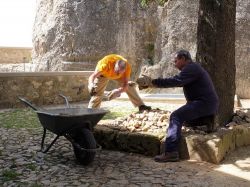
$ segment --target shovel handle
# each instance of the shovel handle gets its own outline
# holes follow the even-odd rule
[[[32,104],[30,103],[32,102],[30,102],[24,98],[19,96],[18,95],[18,99],[22,101],[25,105],[30,107],[31,108],[36,111],[38,111],[38,108]]]

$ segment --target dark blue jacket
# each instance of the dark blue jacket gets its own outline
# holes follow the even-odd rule
[[[163,78],[153,79],[152,82],[154,86],[162,88],[177,87],[183,87],[184,94],[186,99],[188,102],[193,101],[201,101],[211,109],[215,112],[217,111],[218,107],[219,100],[211,79],[207,71],[198,64],[193,62],[191,62],[183,67],[183,68],[179,74],[169,78]]]

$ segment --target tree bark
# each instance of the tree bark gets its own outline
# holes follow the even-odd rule
[[[208,71],[213,81],[218,94],[220,100],[220,104],[217,121],[221,125],[225,124],[229,120],[230,120],[233,113],[234,106],[235,84],[235,29],[236,7],[236,0],[200,0],[198,20],[197,37],[197,51],[196,60],[201,63],[204,68]]]

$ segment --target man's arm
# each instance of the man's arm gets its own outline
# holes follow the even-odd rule
[[[101,74],[101,72],[96,70],[93,74],[91,74],[88,80],[88,90],[91,96],[92,96],[96,95],[97,91],[96,93],[96,85],[94,83],[95,78],[99,77]]]
[[[118,89],[120,93],[125,92],[127,90],[128,86],[128,79],[125,75],[125,73],[122,78],[121,78],[123,83],[121,87],[119,88]]]
[[[95,70],[94,73],[91,74],[88,80],[88,84],[94,84],[94,82],[95,78],[99,77],[102,73],[103,72]]]
[[[174,87],[182,87],[187,84],[195,80],[200,76],[200,72],[198,68],[196,68],[193,66],[188,66],[182,70],[179,74],[169,78],[162,78],[154,79],[152,80],[152,84],[157,87],[165,88]]]
[[[127,90],[128,86],[128,80],[124,74],[122,78],[121,77],[122,86],[118,88],[111,91],[110,92],[108,95],[108,100],[110,100],[114,99],[118,97],[120,97],[121,93]]]

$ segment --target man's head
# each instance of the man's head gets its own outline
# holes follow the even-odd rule
[[[187,64],[193,61],[192,60],[190,53],[188,52],[190,51],[184,50],[180,50],[176,52],[174,60],[175,66],[177,68],[180,70]]]
[[[114,71],[118,74],[124,73],[126,68],[126,62],[122,60],[117,60],[115,64]]]

